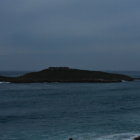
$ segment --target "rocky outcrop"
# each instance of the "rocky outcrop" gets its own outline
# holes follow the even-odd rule
[[[126,81],[130,81],[134,80],[133,78],[126,75],[110,73],[98,71],[93,71],[85,70],[73,69],[66,67],[49,67],[49,68],[38,72],[34,72],[28,73],[22,76],[16,77],[8,77],[0,76],[0,81],[8,82],[21,83],[26,83],[49,82],[102,82],[117,82]]]
[[[135,138],[133,139],[135,140],[140,140],[140,136],[139,136]]]

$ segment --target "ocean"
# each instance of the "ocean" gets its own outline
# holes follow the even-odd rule
[[[4,83],[0,82],[0,140],[68,140],[69,138],[73,138],[73,140],[133,140],[133,138],[140,135],[140,81],[131,81],[133,82],[109,83],[31,83],[26,84]],[[24,74],[26,72],[0,72],[0,75],[4,75],[13,76]],[[128,75],[136,77],[140,77],[140,71],[127,72],[123,71],[118,73],[128,74]]]

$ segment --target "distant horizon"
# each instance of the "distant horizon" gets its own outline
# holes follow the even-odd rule
[[[0,69],[1,72],[5,72],[3,71],[8,72],[13,72],[11,71],[16,72],[21,72],[19,71],[24,72],[31,72],[44,70],[49,68],[50,67],[68,67],[74,69],[86,70],[90,70],[93,71],[91,70],[96,71],[118,71],[122,72],[120,71],[124,72],[122,71],[126,72],[124,71],[128,72],[126,71],[130,72],[128,71],[133,72],[134,71],[135,72],[140,71],[140,70],[115,70],[111,69],[113,70],[109,69],[111,70],[107,69],[99,69],[95,68],[97,69],[87,68],[82,68],[76,67],[62,66],[49,66],[47,67],[35,69],[16,69],[18,70],[13,69],[9,70],[11,69],[7,70],[2,70]]]

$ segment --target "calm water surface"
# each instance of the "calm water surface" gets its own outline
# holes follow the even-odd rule
[[[133,82],[111,83],[98,84],[96,83],[71,83],[67,84],[63,83],[55,83],[47,84],[49,83],[23,84],[0,83],[0,140],[68,140],[69,137],[73,137],[76,140],[132,140],[134,136],[140,135],[140,81],[135,81]],[[140,76],[140,72],[129,72],[131,75]],[[11,73],[11,75],[16,75],[15,73]]]

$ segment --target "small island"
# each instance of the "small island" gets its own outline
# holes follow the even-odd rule
[[[27,73],[27,74],[20,76],[16,77],[12,77],[0,76],[0,81],[3,82],[21,83],[35,83],[52,82],[63,82],[67,83],[72,82],[87,83],[85,82],[94,83],[102,83],[117,82],[128,81],[132,81],[135,79],[131,77],[126,75],[121,74],[107,73],[108,72],[95,71],[85,70],[75,69],[67,67],[50,67],[46,69],[36,72]]]

